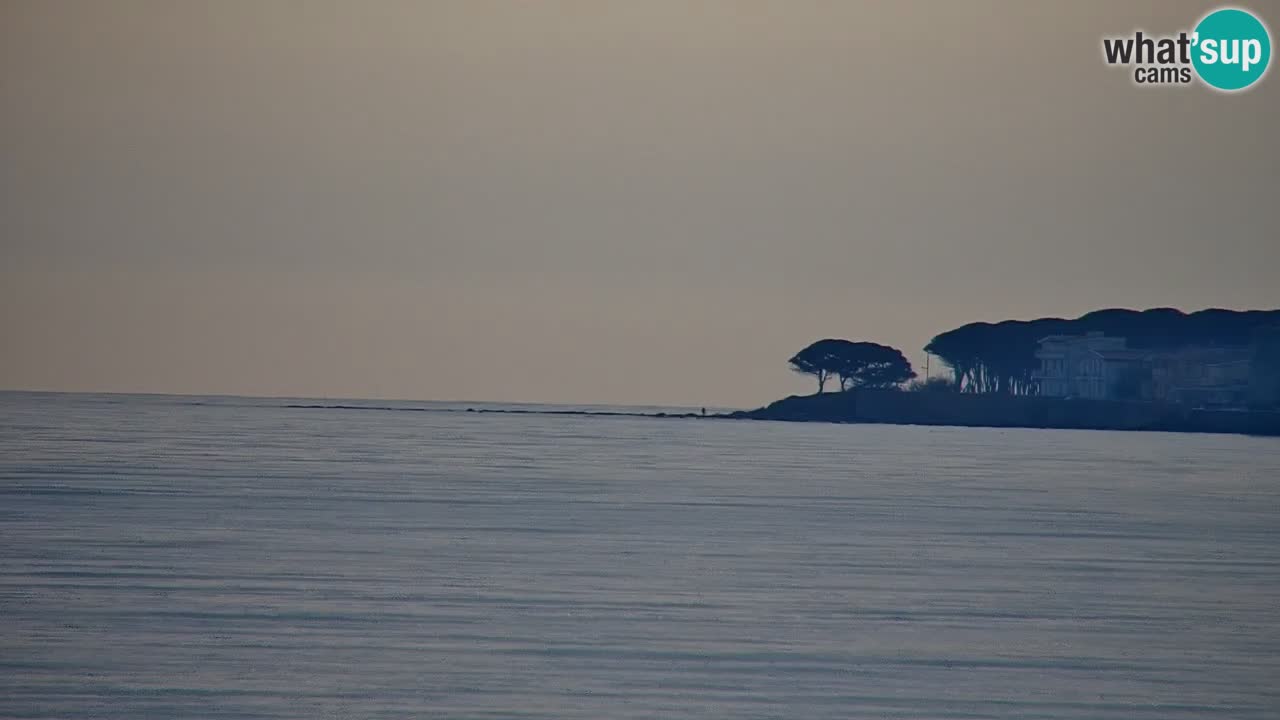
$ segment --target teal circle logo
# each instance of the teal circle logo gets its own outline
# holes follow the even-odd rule
[[[1241,90],[1257,82],[1266,73],[1271,53],[1271,40],[1266,26],[1256,17],[1247,11],[1234,8],[1223,8],[1206,15],[1194,29],[1192,62],[1200,78],[1210,86],[1223,91]]]

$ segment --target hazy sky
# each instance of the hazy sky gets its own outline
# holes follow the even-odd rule
[[[1217,3],[1197,2],[603,2],[119,1],[2,0],[0,21],[0,388],[448,399],[755,405],[810,386],[785,368],[790,353],[823,336],[869,339],[899,346],[918,364],[930,337],[967,321],[1077,314],[1102,306],[1280,307],[1280,77],[1275,69],[1251,92],[1225,96],[1202,87],[1136,88],[1125,70],[1101,62],[1102,36],[1185,30]],[[1280,26],[1280,3],[1252,3],[1273,30]]]

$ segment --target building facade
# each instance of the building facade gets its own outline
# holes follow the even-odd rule
[[[1045,337],[1039,341],[1039,349],[1036,354],[1041,363],[1040,370],[1032,375],[1038,381],[1041,395],[1050,397],[1103,399],[1115,397],[1125,378],[1125,373],[1141,365],[1141,354],[1127,348],[1125,338],[1106,336],[1100,332],[1080,336],[1058,335]]]
[[[1169,351],[1146,351],[1127,348],[1125,338],[1093,333],[1080,336],[1051,336],[1041,339],[1036,355],[1042,366],[1032,377],[1039,382],[1040,395],[1048,397],[1155,401],[1202,407],[1242,407],[1248,403],[1251,373],[1250,351],[1246,348],[1214,348],[1192,347]]]
[[[1212,348],[1192,347],[1173,351],[1152,354],[1147,361],[1150,372],[1150,400],[1206,407],[1242,407],[1248,404],[1251,369],[1251,352],[1246,348]]]

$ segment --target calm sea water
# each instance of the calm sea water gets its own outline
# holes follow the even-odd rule
[[[11,718],[652,718],[1274,718],[1280,715],[1280,440],[1234,436],[786,424],[764,422],[441,412],[459,406],[369,402],[384,409],[296,408],[294,401],[0,393],[0,716]]]

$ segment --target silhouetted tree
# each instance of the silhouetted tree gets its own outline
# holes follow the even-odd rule
[[[878,388],[896,387],[916,376],[909,362],[899,350],[891,347],[869,342],[851,342],[841,347],[835,372],[840,381],[841,389],[845,390],[859,387]]]
[[[794,355],[789,361],[793,371],[814,376],[818,383],[818,392],[823,393],[827,379],[837,377],[842,391],[856,387],[892,387],[913,378],[915,374],[905,356],[897,349],[873,343],[828,338],[815,342]]]
[[[838,365],[836,358],[839,353],[840,344],[848,341],[832,339],[824,339],[813,343],[792,356],[789,361],[792,370],[802,374],[812,375],[817,379],[819,395],[823,392],[827,381],[833,374]]]

